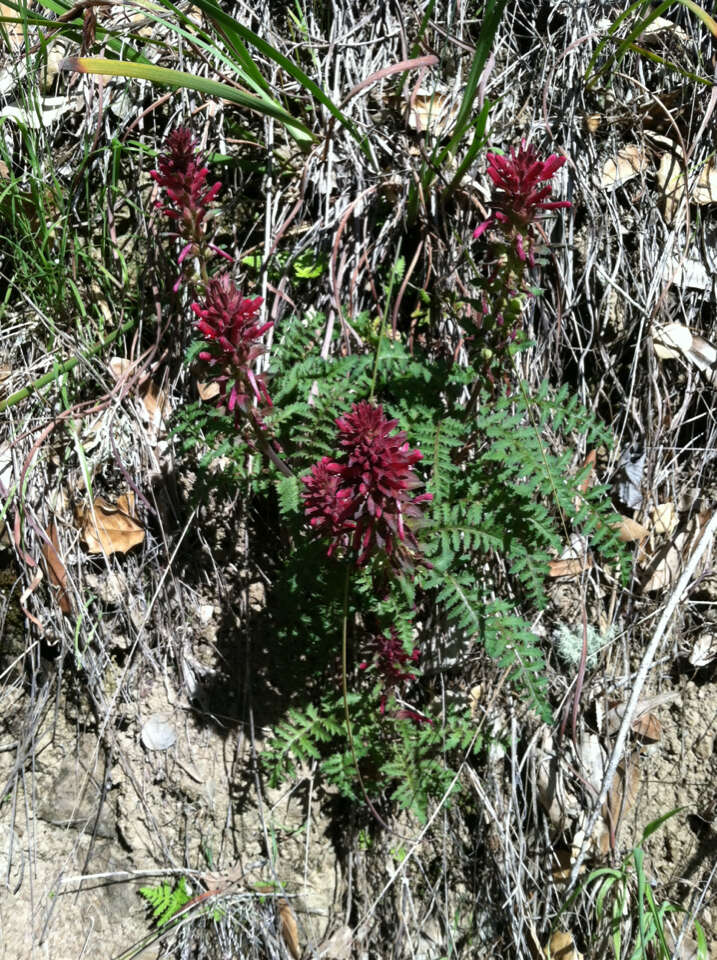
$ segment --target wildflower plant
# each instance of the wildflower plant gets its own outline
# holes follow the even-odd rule
[[[496,188],[492,213],[475,232],[492,257],[481,291],[482,322],[473,327],[470,364],[460,367],[428,349],[408,351],[399,337],[384,338],[367,315],[354,318],[353,328],[366,347],[351,353],[338,349],[321,352],[323,317],[286,317],[276,327],[267,373],[256,370],[271,323],[261,319],[262,299],[243,296],[228,271],[211,272],[218,253],[208,237],[209,211],[217,196],[201,160],[189,157],[191,137],[176,137],[155,178],[167,194],[163,204],[183,244],[181,253],[202,262],[191,284],[194,326],[203,339],[195,351],[206,374],[219,384],[219,404],[226,418],[215,453],[233,457],[244,498],[276,496],[277,542],[283,544],[267,611],[277,651],[286,645],[298,691],[295,650],[315,671],[305,685],[318,692],[302,705],[291,705],[262,756],[274,785],[294,775],[297,763],[320,761],[323,775],[348,797],[388,798],[426,819],[430,797],[446,797],[457,781],[453,760],[481,747],[467,704],[445,705],[419,667],[433,664],[443,631],[458,633],[504,667],[527,705],[546,720],[551,716],[545,662],[528,617],[547,602],[544,587],[550,557],[561,548],[566,521],[615,559],[617,552],[612,509],[599,486],[581,490],[579,474],[570,484],[571,453],[545,450],[544,434],[582,434],[591,445],[608,441],[573,396],[544,387],[520,401],[492,390],[485,370],[507,372],[511,352],[500,345],[515,336],[532,266],[539,261],[538,218],[568,205],[551,199],[550,179],[564,162],[556,155],[543,162],[525,143],[507,159],[489,154],[489,174]],[[509,599],[489,572],[498,563],[504,567]],[[387,281],[387,300],[402,266],[398,258]]]
[[[487,272],[476,280],[479,287],[477,330],[475,342],[483,352],[488,368],[502,372],[510,363],[511,348],[519,338],[521,314],[526,300],[534,293],[528,280],[529,270],[536,266],[536,255],[542,250],[539,233],[542,214],[571,207],[571,202],[551,199],[553,186],[550,181],[566,162],[564,157],[552,153],[546,160],[539,160],[535,148],[522,140],[517,150],[513,147],[507,156],[488,152],[488,174],[494,186],[491,213],[474,230],[473,239],[486,238],[491,256]]]

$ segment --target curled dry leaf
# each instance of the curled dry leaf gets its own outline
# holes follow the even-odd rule
[[[632,728],[636,735],[645,741],[654,743],[660,740],[662,736],[662,727],[660,722],[656,715],[651,713],[648,713],[643,716],[636,718],[632,725]]]
[[[674,359],[681,355],[686,355],[692,347],[692,335],[687,327],[679,323],[670,323],[665,325],[653,327],[651,333],[653,339],[655,352],[660,359]]]
[[[640,699],[637,703],[633,718],[632,729],[637,732],[642,731],[656,730],[657,728],[649,723],[644,724],[640,721],[647,717],[653,717],[653,713],[658,707],[673,702],[678,699],[678,694],[673,692],[666,692],[653,697]],[[606,716],[607,731],[610,736],[614,736],[620,728],[625,713],[626,703],[618,703],[611,706]],[[659,739],[659,736],[652,739]]]
[[[559,884],[566,883],[569,879],[572,867],[571,851],[567,848],[562,848],[551,852],[551,874],[554,884]]]
[[[619,150],[615,158],[611,158],[603,165],[600,181],[600,186],[605,189],[619,187],[648,168],[648,162],[644,152],[640,147],[634,144],[628,144]]]
[[[219,384],[215,381],[201,382],[203,381],[197,381],[197,389],[200,399],[205,402],[212,400],[219,396],[220,390]]]
[[[115,381],[119,381],[133,366],[133,361],[126,358],[118,357],[112,357],[108,363],[108,368]]]
[[[621,516],[620,520],[613,524],[613,528],[617,531],[618,539],[623,542],[630,542],[643,540],[648,537],[649,531],[642,525],[636,521],[628,517]]]
[[[692,334],[684,325],[677,323],[673,323],[660,327],[653,327],[652,334],[656,355],[661,359],[673,359],[681,355],[702,372],[710,383],[717,386],[717,350],[710,342],[699,336]]]
[[[42,551],[50,583],[56,588],[53,593],[60,609],[64,615],[70,615],[72,610],[70,599],[67,591],[68,577],[67,571],[61,557],[56,525],[52,520],[46,531],[49,542],[44,541]]]
[[[641,563],[648,576],[642,592],[652,592],[663,589],[676,582],[682,570],[684,563],[694,551],[710,518],[710,511],[703,511],[693,517],[682,531],[676,534],[671,542],[651,556],[647,556]],[[703,571],[710,559],[706,553],[698,566],[696,575]]]
[[[94,519],[92,510],[85,508],[76,511],[76,520],[80,529],[83,541],[91,554],[110,554],[118,552],[125,553],[133,547],[143,542],[145,534],[144,528],[130,515],[133,511],[133,503],[124,495],[119,498],[115,507],[99,496],[94,499]]]
[[[696,668],[700,668],[708,665],[717,658],[717,634],[711,633],[704,633],[697,640],[689,656],[689,663]]]
[[[684,200],[700,205],[717,203],[717,167],[712,160],[704,163],[695,179],[692,169],[688,171],[689,180],[685,183],[685,167],[684,156],[680,147],[675,143],[671,143],[667,150],[662,156],[657,175],[657,181],[662,193],[663,208],[665,219],[668,223],[672,222]]]
[[[656,534],[662,534],[671,535],[674,531],[677,525],[677,515],[675,505],[671,502],[655,505],[652,511],[652,528]]]
[[[580,805],[577,797],[566,782],[564,768],[560,763],[551,733],[546,732],[535,751],[536,776],[535,778],[539,799],[553,827],[562,831],[580,813]]]
[[[585,569],[589,569],[592,565],[592,561],[589,557],[584,561],[577,558],[571,559],[549,561],[549,575],[551,578],[564,577],[572,577],[581,574]]]
[[[572,935],[564,931],[558,931],[553,934],[545,951],[546,960],[582,960],[582,955],[576,949]]]
[[[670,20],[660,17],[656,17],[650,22],[640,34],[638,42],[648,46],[657,44],[661,40],[669,36],[678,39],[681,43],[686,44],[689,42],[689,38],[683,29]]]
[[[634,806],[640,783],[639,758],[639,751],[635,750],[630,753],[619,765],[605,804],[603,805],[602,814],[605,826],[598,839],[598,846],[601,853],[606,854],[610,848],[610,828],[615,833],[622,818],[626,817]]]
[[[432,136],[439,139],[447,135],[453,126],[458,112],[458,101],[446,94],[438,92],[432,93],[420,93],[416,95],[411,104],[408,119],[408,126],[419,134],[429,132]]]
[[[320,960],[350,960],[353,942],[354,938],[352,929],[349,926],[345,925],[340,927],[327,939],[322,942],[317,949]]]
[[[581,467],[581,470],[587,470],[586,475],[579,488],[582,493],[586,493],[590,485],[591,477],[596,465],[597,455],[597,451],[593,448],[588,453],[585,458]]]
[[[277,904],[279,919],[279,926],[282,937],[291,956],[296,960],[300,960],[301,954],[301,950],[299,944],[297,923],[292,910],[288,903],[284,898],[280,898]]]

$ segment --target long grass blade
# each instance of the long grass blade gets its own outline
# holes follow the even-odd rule
[[[298,130],[309,139],[314,139],[306,126],[281,107],[256,96],[242,92],[227,84],[175,70],[156,66],[97,58],[85,58],[71,57],[60,62],[60,69],[81,73],[143,79],[155,83],[177,88],[193,89],[212,97],[224,99],[261,114],[272,117],[288,127]]]

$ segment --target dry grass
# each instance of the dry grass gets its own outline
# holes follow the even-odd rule
[[[55,925],[70,896],[52,897],[66,874],[101,874],[124,888],[153,869],[195,875],[201,888],[242,865],[241,879],[211,900],[219,914],[190,913],[161,947],[175,957],[285,957],[272,896],[262,902],[250,884],[273,879],[299,896],[299,940],[314,957],[322,938],[346,923],[354,932],[355,957],[535,957],[558,918],[566,886],[553,875],[557,858],[600,806],[578,745],[615,701],[626,701],[642,666],[646,693],[674,692],[676,703],[662,709],[662,754],[644,753],[636,801],[623,818],[613,858],[630,846],[648,820],[683,802],[689,808],[651,864],[661,891],[714,926],[704,909],[714,897],[707,794],[715,789],[715,721],[714,664],[696,669],[687,662],[695,639],[713,630],[714,579],[710,566],[698,568],[687,583],[644,594],[637,571],[626,588],[597,568],[553,591],[551,608],[535,623],[548,651],[556,620],[619,627],[599,671],[590,674],[581,694],[575,747],[570,744],[575,674],[549,652],[556,718],[567,727],[553,760],[567,795],[564,824],[550,823],[537,781],[544,733],[503,688],[477,712],[496,744],[480,763],[465,761],[463,803],[435,809],[426,829],[398,818],[382,833],[366,814],[322,792],[308,769],[286,796],[266,793],[257,759],[265,739],[264,717],[277,716],[282,695],[266,672],[266,639],[252,633],[271,565],[249,537],[263,522],[257,510],[218,490],[197,501],[195,475],[162,424],[153,432],[140,398],[151,380],[165,391],[168,409],[179,410],[195,389],[182,357],[191,337],[184,298],[169,294],[175,268],[161,241],[148,169],[169,128],[189,121],[206,150],[231,159],[215,166],[224,183],[220,242],[237,258],[259,253],[265,269],[248,277],[274,321],[312,309],[325,315],[324,355],[337,328],[347,349],[357,344],[356,316],[383,314],[387,272],[399,246],[408,266],[389,319],[409,340],[432,337],[460,355],[456,313],[463,308],[471,252],[467,241],[488,200],[483,153],[446,202],[445,187],[455,172],[449,161],[432,171],[434,141],[414,128],[416,100],[440,92],[446,112],[459,107],[480,20],[438,1],[414,50],[425,8],[412,3],[375,9],[352,3],[294,8],[237,4],[234,14],[318,81],[356,127],[366,149],[271,60],[256,59],[272,90],[288,99],[317,134],[316,145],[303,154],[280,124],[187,91],[171,95],[144,82],[61,75],[50,92],[79,99],[61,119],[33,133],[4,120],[3,233],[17,242],[0,248],[2,400],[72,357],[78,366],[1,412],[0,495],[6,515],[0,673],[0,764],[3,878],[33,935],[4,956],[84,957],[83,930]],[[714,206],[684,205],[668,220],[655,174],[667,137],[687,146],[691,171],[711,159],[713,122],[709,90],[634,52],[590,90],[584,78],[608,9],[595,4],[508,5],[480,91],[491,101],[489,145],[506,149],[523,137],[568,158],[559,193],[573,201],[573,214],[553,226],[551,256],[536,281],[545,289],[526,317],[535,346],[519,360],[529,382],[567,383],[614,433],[614,450],[600,453],[599,475],[615,492],[623,452],[644,452],[642,522],[655,504],[673,502],[684,526],[715,502],[713,390],[708,378],[684,360],[657,361],[650,340],[655,325],[674,321],[717,343],[713,283],[697,289],[680,282],[674,263],[695,260],[714,275]],[[112,502],[132,490],[146,534],[138,551],[87,558],[73,513],[99,494]],[[79,833],[55,826],[52,850],[39,809],[63,754],[74,759],[77,797],[96,789],[94,807]],[[687,34],[659,36],[657,50],[689,71],[704,72],[715,42],[684,7],[671,17]],[[103,947],[122,957],[147,925],[140,900],[132,911],[107,898]],[[155,712],[170,713],[179,732],[177,763],[167,766],[139,746],[141,725]],[[611,947],[586,895],[562,919],[588,957],[607,957]],[[209,77],[221,70],[213,54],[186,40],[147,49],[159,63]],[[170,40],[163,18],[131,5],[99,11],[103,28]],[[646,153],[645,170],[616,190],[599,184],[604,163],[630,142]],[[112,813],[126,862],[95,870],[103,809]],[[33,46],[25,79],[4,67],[6,105],[41,96]],[[444,696],[464,694],[492,669],[470,661],[444,675]],[[70,614],[64,613],[48,567],[53,521]],[[308,893],[326,859],[334,875],[318,922]],[[327,264],[319,277],[301,283],[293,267],[309,251]],[[107,350],[91,355],[93,345],[130,319],[135,325]],[[112,351],[133,364],[117,382],[106,365]],[[405,323],[422,303],[431,327]],[[386,68],[419,56],[423,64],[398,74]],[[647,646],[667,609],[659,645]],[[668,872],[670,842],[677,870]]]

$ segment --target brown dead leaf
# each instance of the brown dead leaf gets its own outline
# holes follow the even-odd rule
[[[626,543],[645,539],[649,535],[649,531],[642,525],[636,521],[627,517],[621,516],[620,520],[613,524],[613,527],[617,532],[619,540]]]
[[[133,504],[128,496],[119,497],[116,507],[100,497],[96,497],[93,504],[96,523],[91,510],[85,508],[77,511],[76,517],[83,541],[91,554],[110,554],[118,552],[124,553],[144,541],[145,531],[131,515]]]
[[[157,385],[154,380],[150,380],[142,394],[141,399],[143,405],[150,419],[164,419],[171,413],[171,409],[168,396],[165,390]]]
[[[599,839],[600,852],[606,854],[610,847],[610,827],[615,833],[621,819],[627,816],[634,805],[636,800],[640,782],[639,759],[639,751],[634,750],[619,765],[611,787],[609,791],[607,801],[603,806],[602,815],[608,829],[603,832]]]
[[[583,118],[583,122],[586,129],[589,133],[593,134],[597,132],[603,119],[602,115],[598,113],[594,113],[592,114],[586,114]]]
[[[557,577],[572,576],[576,576],[592,566],[592,559],[589,557],[584,560],[580,558],[572,558],[555,560],[549,562],[549,576],[553,578]]]
[[[652,513],[652,526],[655,533],[671,535],[674,531],[677,525],[677,515],[674,503],[670,502],[665,502],[654,507]]]
[[[219,384],[215,381],[211,381],[207,382],[197,381],[197,389],[201,400],[205,402],[212,400],[218,396],[220,392]]]
[[[644,151],[638,146],[634,144],[628,144],[619,150],[615,158],[610,158],[603,166],[600,183],[602,188],[617,188],[647,169],[648,161]]]
[[[53,593],[60,609],[64,615],[70,615],[72,611],[71,603],[67,590],[68,577],[66,568],[60,555],[60,549],[56,526],[53,520],[46,531],[49,542],[43,543],[42,552],[50,582],[56,589]]]
[[[567,848],[554,850],[551,856],[551,873],[554,884],[566,883],[569,879],[572,867],[571,851]]]
[[[662,727],[658,717],[650,712],[642,716],[637,717],[633,723],[632,728],[636,735],[645,741],[656,742],[660,740],[662,736]]]
[[[317,949],[320,960],[350,960],[353,941],[353,932],[351,928],[345,925],[340,927],[327,939],[322,942]]]
[[[657,720],[654,712],[659,707],[674,702],[679,696],[673,692],[665,692],[654,696],[640,699],[636,705],[632,725],[633,731],[640,732],[641,737],[646,735],[640,731],[647,732],[661,730],[660,725],[654,725]],[[611,705],[605,718],[606,728],[609,735],[614,736],[618,732],[624,717],[627,704],[622,701]],[[652,717],[653,723],[648,722],[643,725],[642,720],[648,717]],[[659,735],[652,739],[660,739]]]
[[[118,357],[112,357],[108,363],[108,367],[111,374],[115,381],[119,381],[133,366],[133,361],[126,358]]]
[[[419,133],[430,132],[435,138],[441,138],[447,135],[454,123],[458,112],[458,102],[445,94],[438,92],[428,94],[418,94],[413,100],[408,118],[409,127]]]
[[[296,960],[300,960],[301,954],[301,950],[299,945],[298,930],[295,917],[288,903],[285,899],[281,898],[278,900],[279,926],[282,937],[291,956]]]
[[[591,476],[596,464],[597,452],[594,448],[588,452],[582,465],[581,470],[589,469],[589,470],[579,488],[582,493],[586,493],[590,485]]]
[[[686,184],[684,172],[685,165],[681,148],[675,143],[671,143],[669,148],[662,156],[657,175],[657,182],[663,193],[663,208],[666,221],[671,224],[683,200],[688,199],[691,203],[702,205],[717,203],[717,167],[712,160],[702,165],[696,178],[694,176],[694,169],[688,170],[689,179]]]
[[[676,582],[686,561],[694,551],[710,518],[710,511],[703,511],[691,519],[685,528],[674,536],[672,541],[651,556],[647,555],[639,562],[649,576],[642,591],[648,593],[663,589]],[[704,556],[698,566],[697,574],[703,570],[709,561],[708,556]]]
[[[546,960],[582,960],[582,955],[576,949],[572,935],[570,933],[562,931],[558,931],[552,935],[548,946],[545,951]]]

